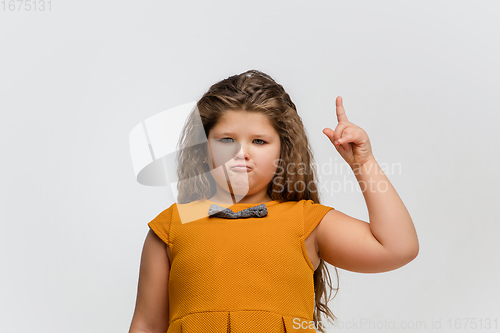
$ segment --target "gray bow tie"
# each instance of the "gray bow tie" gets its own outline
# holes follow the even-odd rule
[[[260,218],[266,216],[268,213],[267,208],[265,204],[261,204],[257,206],[251,207],[238,212],[234,213],[231,209],[222,207],[216,204],[212,204],[209,209],[208,213],[209,217],[215,217],[232,219],[245,218],[256,217]]]

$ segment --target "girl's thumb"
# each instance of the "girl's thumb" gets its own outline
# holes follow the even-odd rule
[[[334,132],[333,130],[329,128],[325,128],[324,130],[323,128],[323,132],[333,143],[333,136]]]

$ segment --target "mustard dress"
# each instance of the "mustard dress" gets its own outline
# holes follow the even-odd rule
[[[147,224],[169,247],[171,264],[169,276],[169,327],[167,333],[262,333],[317,332],[312,328],[314,304],[313,266],[306,253],[305,240],[329,210],[333,208],[307,200],[282,202],[274,201],[265,203],[268,211],[267,216],[236,219],[230,219],[208,216],[210,205],[216,203],[208,200],[204,200],[183,204],[173,204]],[[239,203],[232,205],[217,204],[236,212],[260,204]]]

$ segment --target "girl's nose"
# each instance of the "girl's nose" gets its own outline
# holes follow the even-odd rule
[[[240,148],[238,152],[236,154],[234,158],[236,159],[237,158],[244,159],[248,157],[249,157],[248,150],[245,145],[240,143]]]

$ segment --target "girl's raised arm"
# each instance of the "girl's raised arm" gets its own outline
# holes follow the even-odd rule
[[[330,210],[316,228],[315,235],[315,242],[320,258],[337,267],[352,271],[367,273],[383,272],[398,268],[413,260],[418,255],[419,247],[417,235],[411,218],[403,202],[373,156],[370,141],[365,131],[347,120],[340,96],[336,100],[338,124],[334,132],[330,127],[323,130],[338,151],[354,172],[364,196],[369,213],[370,223],[351,217],[337,210]]]
[[[150,229],[144,243],[141,259],[136,305],[129,333],[163,333],[167,331],[169,324],[168,291],[168,285],[170,266],[165,243]]]

